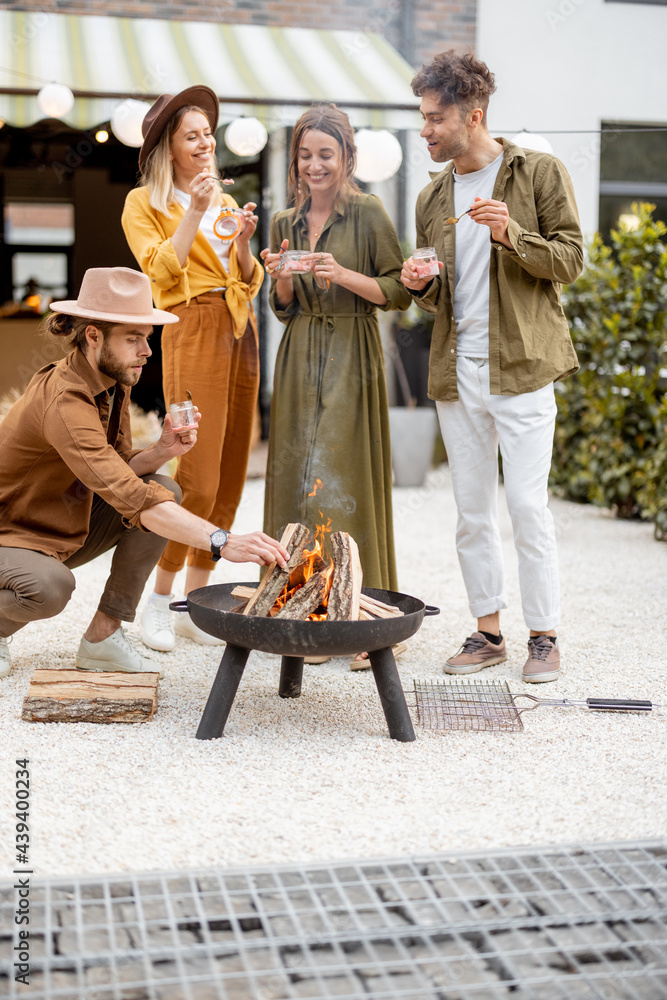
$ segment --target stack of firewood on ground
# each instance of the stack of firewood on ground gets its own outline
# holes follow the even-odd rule
[[[308,528],[301,523],[288,524],[280,541],[291,555],[284,569],[275,563],[269,567],[257,588],[238,586],[232,591],[232,595],[246,602],[237,609],[244,615],[294,620],[368,620],[402,616],[403,612],[395,606],[389,605],[361,593],[362,571],[357,544],[347,532],[334,532],[330,539],[331,561],[326,563],[321,554],[321,545],[313,539]]]

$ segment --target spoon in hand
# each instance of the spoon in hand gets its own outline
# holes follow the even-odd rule
[[[452,217],[448,217],[446,221],[447,224],[456,224],[463,216],[468,214],[472,211],[472,207],[457,218]]]

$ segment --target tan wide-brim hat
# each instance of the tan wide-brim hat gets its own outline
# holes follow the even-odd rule
[[[146,114],[142,123],[143,144],[139,153],[139,169],[143,173],[150,154],[157,145],[168,122],[177,111],[186,106],[193,105],[201,108],[205,114],[214,134],[217,128],[219,113],[219,101],[214,91],[202,84],[185,89],[177,95],[164,94],[159,97]]]
[[[119,324],[135,324],[139,325],[170,324],[178,322],[178,317],[171,313],[153,308],[150,278],[141,272],[125,267],[110,268],[91,268],[85,272],[77,300],[52,301],[49,308],[52,312]]]

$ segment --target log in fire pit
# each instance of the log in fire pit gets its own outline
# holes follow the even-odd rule
[[[407,639],[417,632],[425,615],[439,615],[439,608],[427,606],[417,598],[397,592],[363,588],[361,595],[398,609],[399,615],[383,618],[370,617],[365,620],[295,620],[244,615],[239,608],[239,599],[231,593],[239,588],[254,590],[258,584],[231,584],[209,586],[192,591],[185,600],[169,605],[175,611],[189,612],[194,622],[206,632],[224,640],[227,644],[195,737],[204,741],[222,736],[250,651],[255,650],[281,655],[282,659],[278,694],[283,698],[300,696],[305,655],[352,655],[367,651],[391,738],[401,741],[414,741],[415,735],[391,646]]]

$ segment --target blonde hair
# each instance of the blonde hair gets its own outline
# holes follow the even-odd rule
[[[305,133],[310,130],[321,131],[335,139],[341,149],[342,159],[342,168],[335,199],[345,201],[350,194],[359,194],[361,190],[354,180],[354,172],[356,168],[356,146],[354,140],[354,132],[347,114],[339,109],[335,104],[312,105],[299,119],[294,128],[290,151],[290,161],[288,173],[288,202],[294,206],[294,216],[310,197],[309,190],[302,190],[298,170],[298,159],[299,149]],[[308,188],[304,181],[303,187]]]
[[[170,207],[175,201],[173,168],[171,156],[171,146],[172,140],[182,121],[184,114],[190,111],[200,112],[208,121],[206,113],[197,105],[188,105],[181,108],[169,119],[155,147],[148,156],[139,186],[147,186],[149,190],[149,202],[152,208],[165,215],[170,215]],[[220,187],[214,194],[213,204],[222,204],[222,193]],[[214,156],[211,172],[218,178],[221,176]]]

